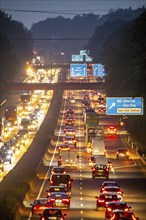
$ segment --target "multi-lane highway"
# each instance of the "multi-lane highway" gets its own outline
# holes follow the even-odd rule
[[[37,181],[35,180],[34,187],[26,197],[23,203],[25,207],[24,215],[22,219],[39,219],[40,217],[36,216],[32,216],[30,204],[37,198],[46,198],[46,190],[49,189],[49,180],[51,168],[57,165],[58,147],[62,142],[64,135],[63,129],[65,124],[65,111],[70,107],[74,109],[75,115],[75,122],[74,126],[76,133],[77,145],[78,155],[79,153],[78,165],[76,169],[72,168],[67,168],[67,170],[73,180],[72,184],[70,209],[62,211],[68,215],[64,218],[67,220],[81,220],[96,219],[100,220],[105,219],[105,208],[99,208],[96,212],[96,201],[95,196],[99,196],[100,185],[105,180],[101,178],[95,179],[97,180],[92,179],[92,171],[88,159],[90,155],[86,152],[85,137],[85,133],[82,110],[81,103],[84,95],[88,93],[91,101],[91,105],[95,105],[92,96],[92,91],[82,91],[73,91],[74,95],[75,103],[70,103],[67,97],[67,91],[64,92],[62,107],[60,111],[60,115],[53,138],[42,160],[38,166],[37,173]],[[117,119],[113,116],[111,117],[104,114],[100,114],[99,119],[99,125],[105,125],[113,124],[118,126],[117,134],[104,134],[104,139],[107,150],[108,156],[112,164],[109,175],[109,179],[116,181],[121,187],[124,192],[123,201],[127,202],[129,206],[131,206],[134,214],[142,220],[146,220],[146,209],[145,204],[146,200],[145,181],[145,175],[144,170],[136,154],[129,148],[130,155],[129,159],[116,159],[116,152],[118,147],[127,147],[124,142],[124,135],[119,126]]]

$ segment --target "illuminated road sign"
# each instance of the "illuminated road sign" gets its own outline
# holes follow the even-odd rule
[[[143,115],[143,98],[141,97],[134,97],[136,98],[130,97],[110,97],[106,98],[106,114],[109,115]]]
[[[83,62],[83,55],[72,55],[72,62]]]
[[[86,77],[87,73],[87,64],[70,64],[70,76],[73,77]]]
[[[100,77],[106,76],[105,75],[105,70],[103,65],[101,64],[93,64],[93,76]]]

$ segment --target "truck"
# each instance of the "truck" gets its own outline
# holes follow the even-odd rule
[[[31,91],[27,90],[23,90],[25,91],[21,91],[20,97],[21,103],[29,103],[31,100]]]
[[[18,121],[17,116],[18,118],[18,111],[17,106],[12,106],[14,105],[10,106],[7,106],[5,110],[5,114],[4,112],[5,119],[7,123],[6,123],[8,127],[12,126],[17,125]]]
[[[91,154],[94,155],[102,156],[106,156],[106,149],[105,145],[104,140],[98,140],[94,139],[93,141],[92,139],[91,148]]]
[[[98,125],[99,121],[99,114],[93,110],[94,111],[86,111],[85,109],[84,116],[84,120],[85,126],[88,125]]]
[[[69,149],[71,150],[66,150],[62,151],[58,158],[58,166],[61,166],[59,165],[67,167],[72,167],[76,168],[78,164],[78,155],[77,150],[75,150]]]
[[[93,140],[103,140],[103,136],[104,132],[103,132],[104,130],[102,126],[93,124],[92,126],[92,124],[88,125],[90,124],[86,125],[86,134],[85,132],[86,138],[86,144],[85,142],[87,153],[91,153],[91,145]]]

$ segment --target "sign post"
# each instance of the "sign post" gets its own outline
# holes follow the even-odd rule
[[[143,98],[141,97],[134,97],[136,98],[130,97],[110,97],[106,98],[106,114],[109,115],[143,115]]]

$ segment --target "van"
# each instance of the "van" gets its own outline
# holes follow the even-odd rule
[[[50,178],[50,186],[55,186],[53,185],[58,186],[64,186],[66,191],[71,191],[71,187],[73,179],[71,179],[70,174],[56,173],[57,174],[52,174]]]

